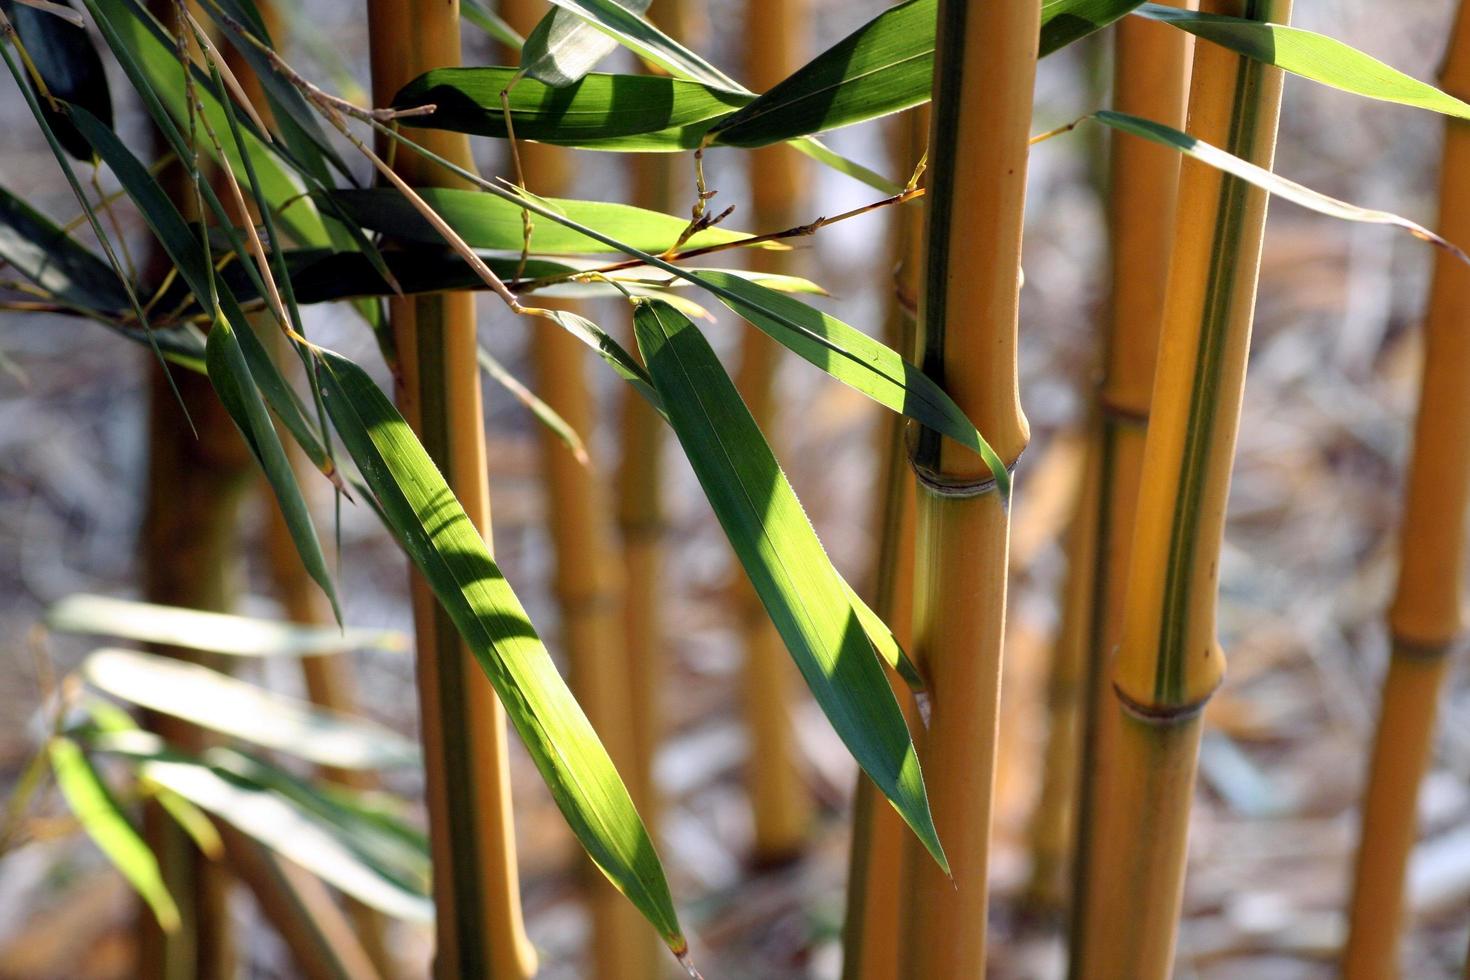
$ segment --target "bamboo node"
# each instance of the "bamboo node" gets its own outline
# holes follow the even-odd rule
[[[939,472],[916,460],[915,441],[911,436],[907,441],[909,463],[920,485],[936,496],[957,499],[972,498],[995,492],[999,489],[998,481],[993,475],[978,479],[966,476],[954,476]],[[1007,474],[1013,476],[1019,458],[1007,464],[1005,470]]]
[[[1163,704],[1143,702],[1133,698],[1115,681],[1112,686],[1115,694],[1124,710],[1138,720],[1150,724],[1164,726],[1187,722],[1201,714],[1208,702],[1223,683],[1223,676],[1211,689],[1202,696],[1187,702],[1176,704]]]

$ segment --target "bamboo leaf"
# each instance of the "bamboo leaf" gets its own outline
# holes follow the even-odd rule
[[[177,124],[188,118],[185,90],[173,42],[152,17],[133,0],[84,0],[103,36],[159,127],[178,138]],[[293,168],[250,127],[245,127],[245,141],[255,166],[269,206],[299,244],[328,246],[332,239]],[[195,93],[201,105],[201,111],[218,133],[225,133],[229,126],[222,106],[207,77],[196,71]],[[234,143],[226,143],[223,164],[243,174],[245,166]],[[181,139],[171,140],[182,157],[188,152]],[[207,140],[200,149],[214,152]]]
[[[359,650],[375,650],[399,653],[408,651],[408,638],[398,631],[310,626],[119,599],[82,593],[65,598],[46,610],[45,623],[53,631],[95,635],[241,657],[294,657],[331,655]]]
[[[556,669],[514,593],[489,554],[482,539],[407,424],[362,370],[334,353],[322,352],[323,385],[333,422],[401,544],[423,574],[491,682],[566,820],[595,863],[652,923],[676,955],[687,951],[663,872],[652,843],[610,758]]]
[[[925,795],[922,776],[906,723],[855,611],[850,591],[832,566],[791,487],[759,429],[706,340],[686,317],[657,300],[637,302],[633,319],[638,343],[673,427],[736,554],[817,701],[861,767],[868,773],[941,866],[947,867]]]
[[[710,133],[715,143],[739,146],[758,146],[867,121],[929,101],[933,71],[937,0],[911,0],[889,8],[821,54],[747,106],[716,124]],[[1039,54],[1044,56],[1115,21],[1140,4],[1141,0],[1051,0],[1043,4]]]
[[[1470,105],[1428,83],[1413,78],[1336,39],[1299,28],[1220,15],[1181,10],[1159,4],[1145,3],[1136,11],[1139,15],[1169,24],[1255,60],[1328,86],[1371,99],[1420,108],[1463,119],[1470,119]]]
[[[503,387],[535,417],[537,421],[556,435],[583,466],[589,465],[590,461],[585,444],[573,427],[549,405],[528,388],[497,360],[483,345],[479,345],[477,351],[479,364],[489,377]]]
[[[210,749],[197,759],[169,748],[153,734],[137,730],[102,734],[92,740],[92,748],[134,759],[142,776],[176,794],[367,905],[393,917],[425,923],[433,919],[432,902],[423,891],[400,880],[398,869],[380,867],[344,840],[340,831],[292,799],[256,781],[262,764],[238,752],[223,748]]]
[[[650,23],[645,15],[649,5],[645,2],[622,2],[618,0],[550,0],[558,8],[556,13],[585,23],[586,27],[611,39],[609,48],[620,44],[673,76],[736,92],[747,92],[744,87],[697,54]]]
[[[488,194],[465,189],[417,188],[416,192],[473,248],[519,253],[523,244],[522,209],[514,203]],[[623,204],[563,199],[542,199],[545,204],[585,224],[646,251],[661,253],[673,245],[689,223],[689,219]],[[442,244],[443,238],[403,196],[392,188],[335,191],[329,196],[353,220],[367,228],[388,234],[400,241]],[[551,255],[611,253],[619,250],[563,226],[544,222],[537,224],[531,240],[532,254]],[[682,247],[691,249],[734,242],[751,237],[749,233],[716,226],[693,235]]]
[[[308,574],[328,598],[336,621],[341,624],[342,614],[336,591],[310,511],[296,478],[296,474],[253,378],[234,329],[221,318],[209,331],[206,346],[206,362],[211,383],[271,485],[290,536]]]
[[[73,106],[70,110],[75,123],[136,204],[149,227],[179,271],[181,279],[203,307],[210,296],[216,296],[226,321],[231,325],[253,381],[262,396],[311,461],[328,473],[332,464],[324,446],[306,417],[304,407],[258,339],[230,289],[213,271],[205,257],[200,240],[144,166],[117,137],[82,108]],[[210,322],[216,321],[215,310],[206,311]]]
[[[179,910],[164,881],[156,857],[124,815],[103,781],[77,743],[64,736],[56,736],[48,744],[49,759],[63,797],[83,828],[128,882],[148,904],[161,928],[168,933],[176,931],[181,923]]]
[[[553,9],[538,22],[527,37],[521,50],[521,72],[527,77],[554,87],[563,87],[579,80],[617,47],[617,42],[605,35],[576,15],[561,9]],[[613,6],[639,14],[647,10],[650,0],[610,0]]]
[[[556,89],[534,80],[523,80],[510,89],[508,100],[516,138],[595,150],[674,152],[697,148],[706,131],[716,121],[753,98],[700,83],[659,76],[591,73],[572,85]],[[516,75],[516,69],[501,67],[435,69],[413,80],[392,99],[395,108],[408,108],[434,103],[438,108],[431,116],[403,118],[403,125],[443,129],[490,137],[507,138],[500,94]]]
[[[127,308],[128,300],[122,281],[110,266],[94,253],[80,244],[61,227],[4,188],[0,188],[0,259],[9,264],[31,281],[63,302],[77,307],[114,313]],[[88,160],[92,152],[88,144]]]
[[[461,0],[461,17],[482,30],[492,39],[504,45],[511,50],[518,52],[524,44],[524,39],[504,19],[499,16],[482,0]]]
[[[84,26],[50,12],[44,12],[33,7],[6,2],[0,7],[10,19],[21,42],[45,85],[48,94],[58,99],[84,106],[109,127],[113,121],[111,98],[105,70],[100,57]],[[40,97],[39,102],[59,142],[76,159],[86,163],[92,159],[91,147],[46,97]],[[65,10],[72,11],[70,0],[56,0]],[[34,80],[29,80],[34,91]]]
[[[1190,135],[1159,123],[1111,110],[1101,110],[1090,117],[1110,127],[1174,149],[1187,156],[1243,180],[1276,196],[1321,214],[1348,221],[1388,225],[1403,229],[1416,237],[1446,250],[1462,261],[1470,265],[1470,257],[1457,245],[1411,220],[1389,212],[1360,207],[1326,195],[1271,172]]]
[[[99,690],[138,706],[188,721],[202,728],[288,754],[322,766],[358,770],[412,767],[419,763],[415,745],[381,725],[315,707],[307,702],[276,694],[208,668],[167,657],[135,651],[106,649],[91,653],[82,666],[82,675]]]
[[[802,358],[870,398],[955,440],[983,456],[1003,493],[1009,493],[1009,477],[1004,464],[951,398],[920,370],[886,346],[840,320],[792,298],[727,273],[700,270],[692,273],[693,279],[709,288],[722,303]]]

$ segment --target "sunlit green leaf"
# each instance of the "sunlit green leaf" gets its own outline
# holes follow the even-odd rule
[[[148,904],[161,928],[166,932],[175,932],[181,923],[179,910],[164,881],[156,858],[142,838],[129,822],[78,744],[65,736],[52,737],[48,745],[49,758],[63,797],[83,828],[128,882]]]
[[[337,355],[323,351],[323,383],[334,424],[403,547],[423,575],[496,690],[529,753],[573,831],[597,866],[645,915],[676,954],[687,949],[655,849],[610,758],[552,662],[517,598],[488,552],[482,538],[403,419],[361,369]]]
[[[576,15],[560,9],[552,9],[541,19],[527,37],[521,50],[521,70],[526,77],[554,87],[562,87],[579,80],[617,47],[617,43]],[[650,0],[607,0],[618,7],[640,14],[648,8]]]
[[[903,716],[851,602],[851,594],[826,555],[795,494],[755,422],[706,340],[686,317],[657,300],[637,303],[633,320],[639,347],[667,410],[669,420],[739,560],[813,694],[849,750],[922,841],[936,861],[947,867],[931,816],[915,751]]]

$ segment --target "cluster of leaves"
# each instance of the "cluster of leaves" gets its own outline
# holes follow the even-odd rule
[[[208,0],[200,6],[259,78],[273,123],[267,127],[184,5],[168,28],[132,0],[81,0],[209,223],[187,221],[158,178],[114,132],[101,58],[86,30],[53,12],[5,3],[1,53],[44,132],[102,254],[0,187],[0,259],[25,278],[26,307],[82,315],[152,348],[174,368],[206,372],[271,482],[306,567],[336,606],[335,586],[279,433],[289,436],[335,487],[374,508],[424,575],[493,684],[568,822],[594,860],[679,952],[684,945],[662,868],[625,787],[502,573],[409,426],[358,365],[308,340],[301,305],[349,299],[383,338],[380,296],[489,287],[516,312],[546,318],[580,338],[649,400],[673,428],[738,556],[815,697],[854,756],[942,865],[944,861],[908,730],[878,660],[921,683],[891,634],[833,568],[768,445],[693,320],[704,311],[685,291],[708,295],[833,378],[982,455],[1007,494],[1009,476],[981,435],[942,389],[887,346],[797,297],[819,289],[803,280],[687,265],[689,259],[733,248],[767,247],[811,227],[752,234],[621,205],[540,198],[439,159],[408,135],[422,126],[608,151],[695,152],[787,142],[824,164],[873,186],[897,207],[920,195],[825,147],[816,135],[914,106],[930,97],[936,0],[910,0],[887,10],[764,94],[753,93],[645,20],[637,0],[562,0],[522,45],[519,66],[436,69],[408,83],[388,110],[360,110],[310,84],[281,59],[251,0]],[[1330,39],[1306,31],[1119,0],[1047,0],[1039,46],[1044,56],[1130,13],[1153,18],[1282,69],[1359,94],[1470,119],[1470,106]],[[227,795],[249,785],[288,798],[286,777],[260,760],[225,748],[188,760],[97,708],[84,739],[55,743],[128,757],[150,781],[227,818]],[[1090,119],[1160,143],[1326,214],[1399,225],[1444,246],[1432,233],[1404,219],[1331,200],[1154,122],[1100,111]],[[106,164],[172,264],[161,281],[142,280],[103,223],[112,203],[89,198],[75,170]],[[417,153],[460,175],[475,191],[364,186],[341,154],[349,144],[391,182],[397,181],[350,126],[365,126],[400,153]],[[136,654],[100,652],[86,671],[99,689],[153,710],[170,711],[121,678],[169,675],[170,688],[229,684]],[[589,319],[526,305],[533,296],[615,290],[634,302],[637,358]],[[79,751],[53,753],[69,797],[87,805],[100,786]],[[303,365],[310,391],[298,393],[269,354],[257,330],[280,331]],[[598,74],[591,68],[621,44],[662,74]],[[505,42],[521,41],[481,5],[465,4],[466,16]],[[280,744],[239,728],[227,734],[297,754],[324,734]],[[525,213],[544,219],[527,241]],[[256,202],[260,226],[238,219]],[[315,868],[348,891],[341,873]],[[205,179],[204,157],[224,180]]]

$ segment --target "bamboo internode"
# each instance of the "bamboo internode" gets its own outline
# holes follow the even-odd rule
[[[1184,877],[1188,823],[1201,729],[1201,710],[1224,676],[1224,659],[1215,633],[1219,554],[1249,346],[1267,200],[1265,192],[1190,159],[1180,172],[1177,220],[1128,576],[1121,636],[1113,673],[1115,745],[1095,824],[1096,888],[1109,891],[1114,900],[1100,903],[1086,927],[1098,937],[1075,967],[1081,977],[1161,978],[1170,976]],[[1190,134],[1268,169],[1273,161],[1283,73],[1210,44],[1196,48],[1189,106]],[[1290,0],[1206,0],[1203,11],[1282,23],[1289,19]]]
[[[1009,521],[1007,501],[981,457],[920,429],[913,461],[919,475],[913,654],[933,700],[928,729],[917,740],[938,832],[953,872],[952,880],[911,841],[904,906],[906,921],[903,977],[982,977],[985,968],[988,859],[996,745],[1001,648],[1004,632]],[[940,383],[984,435],[1007,467],[1017,462],[1030,436],[1017,393],[1016,352],[1021,240],[1040,4],[1032,1],[984,5],[948,0],[939,5],[932,125],[926,267],[919,316],[923,369]]]
[[[1058,659],[1057,696],[1075,698],[1081,719],[1075,735],[1080,757],[1075,763],[1076,789],[1073,857],[1071,961],[1074,965],[1089,959],[1088,941],[1107,941],[1086,929],[1098,906],[1113,899],[1105,888],[1093,889],[1094,835],[1090,822],[1097,809],[1097,787],[1108,785],[1112,741],[1115,735],[1111,664],[1122,621],[1124,594],[1173,239],[1180,157],[1174,150],[1120,133],[1111,140],[1109,209],[1111,290],[1103,355],[1104,370],[1094,410],[1087,474],[1070,545],[1068,578]],[[1182,129],[1188,92],[1190,37],[1183,32],[1138,18],[1127,18],[1115,25],[1113,106],[1118,110]],[[1197,6],[1176,0],[1173,6]]]
[[[843,980],[888,980],[897,976],[900,961],[901,889],[907,827],[866,775],[859,773],[855,790],[844,937]],[[888,624],[901,648],[911,649],[914,557],[915,489],[908,465],[903,418],[891,414],[881,427],[877,449],[882,467],[875,510],[878,539],[873,588],[873,610]],[[917,201],[897,213],[891,238],[895,261],[893,290],[889,299],[887,341],[906,358],[915,357],[915,310],[923,258],[924,208]],[[896,172],[912,172],[922,157],[928,139],[929,111],[923,106],[907,113],[893,128]],[[900,705],[913,726],[915,704],[906,684],[890,675]]]
[[[648,794],[650,757],[640,754],[632,705],[632,654],[624,643],[624,572],[615,550],[614,513],[595,465],[583,466],[556,433],[544,426],[538,427],[547,497],[548,523],[554,554],[553,588],[561,614],[561,640],[569,662],[571,688],[620,772],[628,775],[635,801]],[[589,861],[583,866],[585,898],[593,923],[589,975],[608,980],[640,980],[656,974],[661,957],[655,934],[636,909]],[[586,347],[570,333],[535,319],[530,347],[538,393],[574,430],[589,439],[595,430],[598,415],[586,369]],[[517,147],[524,177],[531,192],[555,197],[574,193],[575,162],[567,151],[529,142]],[[547,8],[527,0],[504,0],[499,9],[513,29],[528,35]]]
[[[1464,626],[1461,610],[1464,581],[1466,510],[1470,497],[1470,390],[1465,373],[1470,361],[1470,270],[1451,256],[1437,253],[1425,325],[1423,374],[1401,535],[1399,581],[1388,616],[1393,642],[1364,800],[1343,970],[1352,980],[1395,976],[1403,924],[1405,873],[1416,838],[1418,791],[1430,759],[1438,702],[1453,650]],[[1440,182],[1439,232],[1453,242],[1470,240],[1470,123],[1447,121]],[[1470,6],[1460,6],[1440,80],[1443,89],[1462,98],[1470,93]]]
[[[507,735],[504,714],[495,693],[421,576],[412,576],[418,655],[418,684],[432,855],[437,939],[435,974],[442,979],[476,976],[515,980],[534,974],[536,959],[522,922],[510,796]],[[396,383],[399,405],[472,520],[489,541],[490,513],[473,293],[459,292],[389,300],[398,361]],[[388,106],[398,89],[422,71],[460,62],[460,21],[458,0],[367,0],[374,103]],[[398,148],[392,154],[396,171],[410,183],[425,186],[466,186],[425,158]],[[435,131],[416,134],[425,147],[459,165],[474,168],[467,138],[460,134]]]
[[[812,802],[804,782],[790,710],[801,691],[798,675],[777,631],[744,574],[738,570],[735,589],[745,647],[745,713],[751,741],[747,778],[754,819],[753,857],[759,864],[789,860],[801,853],[810,829]],[[746,69],[749,84],[758,92],[772,87],[802,63],[808,19],[805,0],[748,0],[746,7],[747,40]],[[799,225],[805,162],[789,146],[775,145],[750,151],[750,187],[754,220],[761,231]],[[770,437],[777,417],[774,388],[781,347],[764,333],[750,328],[744,332],[736,384],[754,419]],[[754,267],[773,272],[782,264],[778,254],[757,250],[751,254]]]

